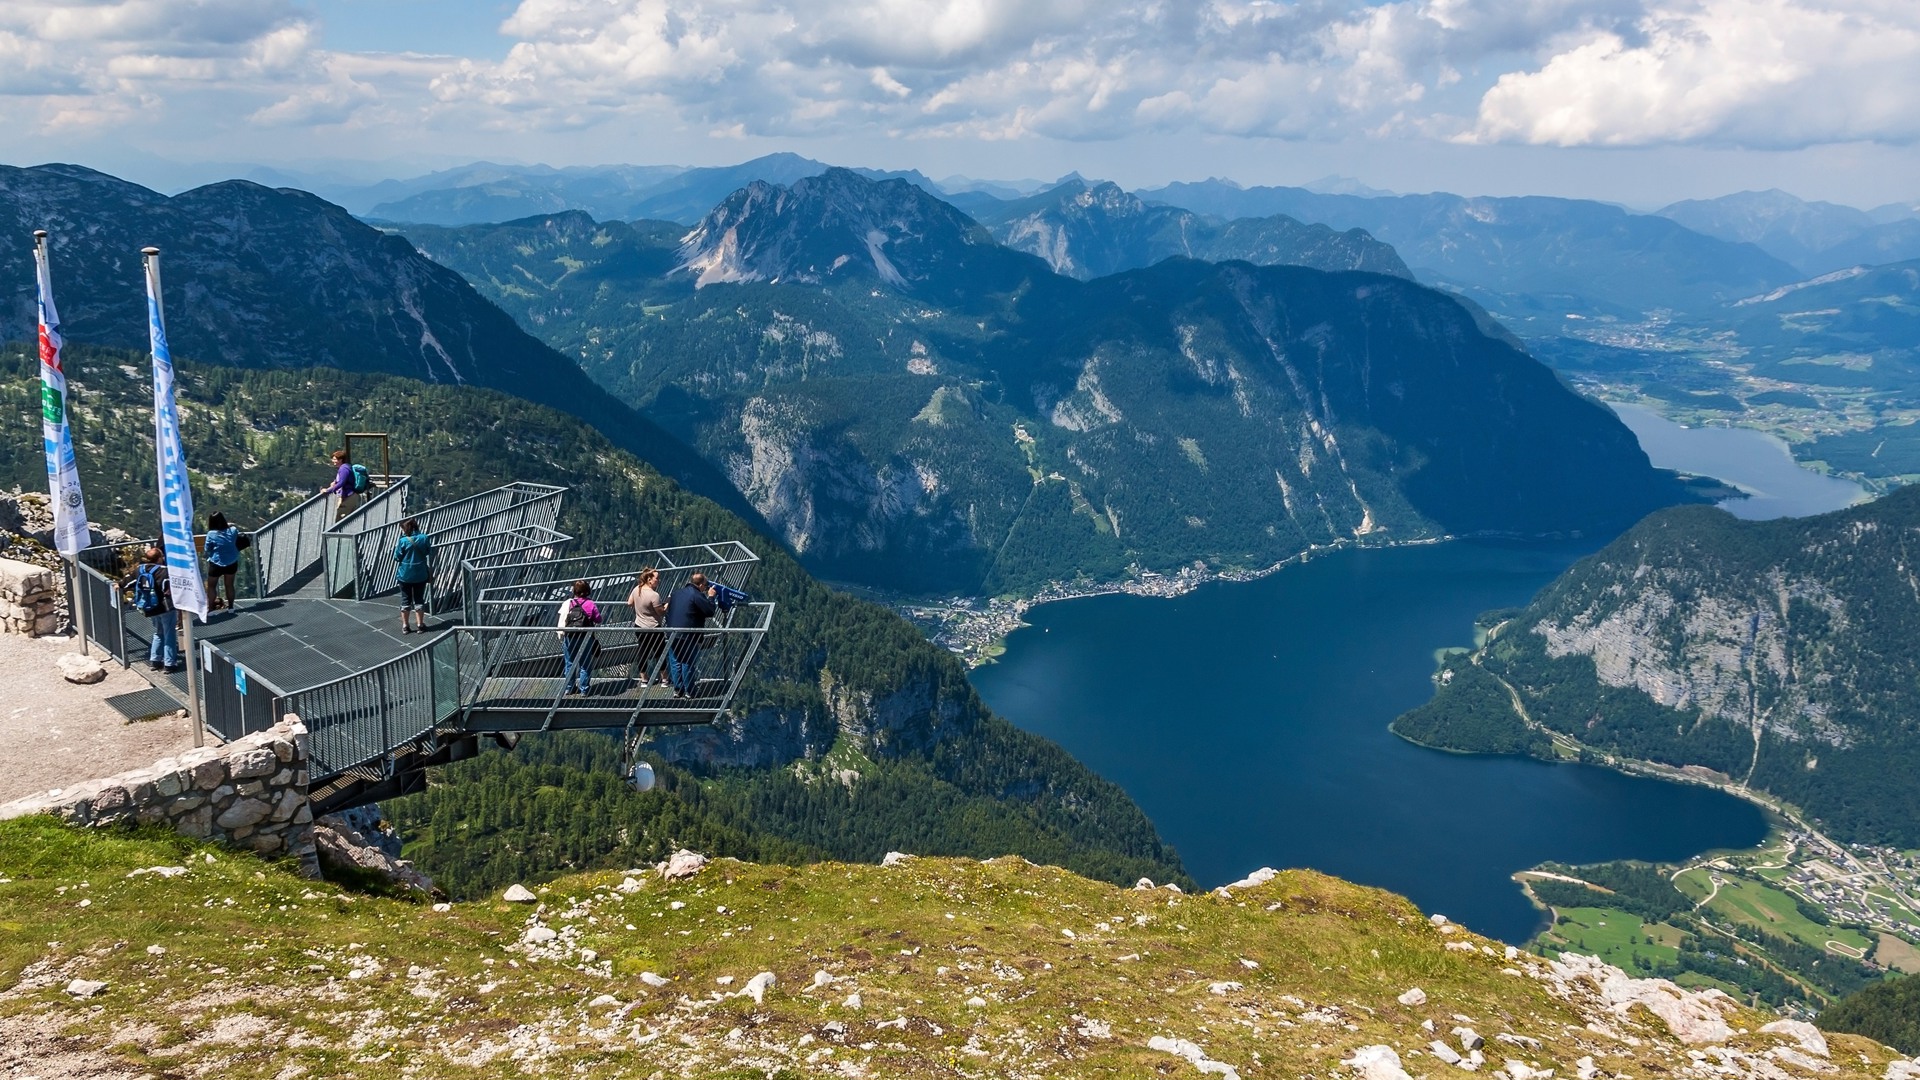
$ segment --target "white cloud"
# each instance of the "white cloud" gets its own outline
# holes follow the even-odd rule
[[[1872,0],[1709,0],[1651,8],[1633,24],[1632,33],[1596,32],[1561,49],[1536,70],[1503,74],[1482,99],[1472,139],[1570,146],[1703,142],[1758,147],[1788,147],[1859,140],[1910,142],[1920,137],[1920,5]]]

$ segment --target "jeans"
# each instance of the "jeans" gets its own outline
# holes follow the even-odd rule
[[[178,610],[170,610],[152,617],[152,633],[149,654],[149,662],[160,663],[170,668],[181,663],[177,641]]]
[[[579,692],[585,693],[590,689],[591,666],[596,647],[590,635],[583,634],[563,636],[563,652],[565,656],[565,666],[563,670],[563,688],[577,688]]]
[[[681,694],[691,696],[696,683],[695,665],[698,655],[700,633],[675,634],[668,648],[668,665],[670,681],[676,691]]]

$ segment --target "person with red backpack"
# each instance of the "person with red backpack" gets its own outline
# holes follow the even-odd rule
[[[121,582],[122,589],[130,592],[132,602],[139,611],[151,619],[151,637],[149,651],[149,665],[152,670],[173,673],[183,669],[177,638],[178,628],[178,613],[173,604],[169,574],[162,548],[156,545],[146,548],[142,561],[131,575]]]
[[[586,694],[590,688],[592,662],[598,649],[595,636],[588,631],[602,623],[602,614],[592,598],[592,588],[587,580],[577,580],[572,587],[572,595],[560,604],[557,634],[561,638],[565,660],[563,671],[564,695]]]

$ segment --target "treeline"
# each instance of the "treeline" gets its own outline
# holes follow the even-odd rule
[[[1549,735],[1526,724],[1514,710],[1511,695],[1499,680],[1463,655],[1449,656],[1442,668],[1442,681],[1433,699],[1395,719],[1390,729],[1402,737],[1419,744],[1455,751],[1551,757],[1552,745]]]
[[[1868,1037],[1911,1055],[1920,1055],[1920,978],[1906,976],[1885,979],[1867,987],[1821,1012],[1817,1019],[1818,1026],[1828,1031],[1852,1033]]]
[[[985,709],[959,662],[886,608],[833,592],[807,575],[780,547],[719,506],[686,492],[570,416],[493,391],[324,369],[255,371],[180,359],[184,443],[201,514],[220,508],[244,528],[259,524],[311,494],[330,479],[326,458],[343,431],[389,431],[395,472],[412,473],[416,504],[447,501],[515,479],[570,486],[561,523],[582,552],[618,551],[738,538],[763,557],[750,589],[780,607],[736,704],[736,715],[755,718],[754,737],[779,746],[757,769],[711,770],[740,814],[753,813],[752,831],[697,833],[728,853],[797,859],[821,852],[871,859],[894,847],[923,854],[1023,855],[1112,881],[1185,880],[1177,856],[1122,790],[1093,774],[1052,743],[1021,731]],[[158,530],[153,491],[149,369],[145,354],[74,345],[67,347],[78,451],[90,509],[96,520],[150,535]],[[0,483],[32,490],[45,487],[36,356],[19,345],[0,349]],[[873,771],[887,798],[858,795],[835,807],[796,796],[789,761],[823,753],[841,736],[835,707],[861,714],[862,751],[888,767]],[[534,844],[515,854],[504,843],[486,849],[526,877],[562,872],[592,846],[618,847],[600,819],[586,815],[587,839]],[[482,805],[458,799],[456,785],[442,784],[419,796],[407,819],[433,821],[438,803],[452,800],[461,819]],[[568,803],[590,799],[597,761],[558,762]],[[462,864],[455,875],[496,881],[502,875]],[[738,829],[739,816],[713,818],[702,809],[702,820]],[[452,830],[435,828],[435,847],[442,850]],[[835,833],[853,838],[841,845],[816,842]],[[684,759],[697,768],[699,747],[687,747]]]
[[[1609,892],[1605,893],[1571,882],[1539,878],[1528,879],[1529,887],[1542,902],[1557,907],[1606,907],[1624,910],[1650,923],[1665,921],[1692,908],[1692,901],[1674,887],[1670,879],[1657,868],[1621,862],[1573,868],[1548,864],[1544,869],[1581,878]]]

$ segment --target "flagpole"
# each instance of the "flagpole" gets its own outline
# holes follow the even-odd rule
[[[75,459],[67,405],[68,389],[61,353],[63,342],[52,292],[48,233],[45,229],[33,231],[37,295],[37,341],[40,365],[43,433],[49,486],[50,507],[54,521],[54,547],[67,563],[69,621],[79,629],[82,655],[88,654],[89,629],[86,608],[80,601],[79,553],[90,543],[90,530]]]
[[[176,611],[184,613],[183,655],[189,700],[188,711],[195,748],[204,745],[204,725],[201,713],[199,685],[200,666],[193,634],[193,615],[205,616],[206,603],[193,543],[191,491],[179,437],[177,407],[174,398],[172,363],[165,333],[158,247],[142,248],[149,302],[149,319],[155,371],[156,458],[162,513],[162,539]]]

